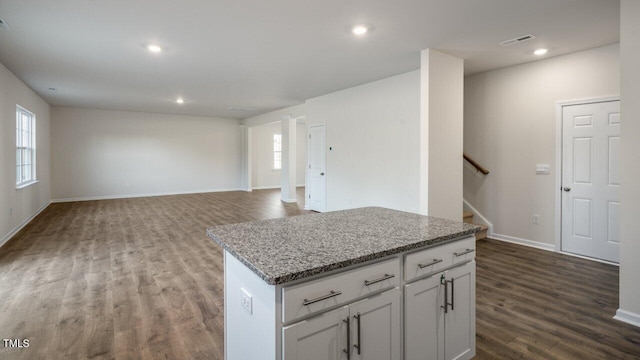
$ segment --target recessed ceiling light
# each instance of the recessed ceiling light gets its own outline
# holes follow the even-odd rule
[[[162,50],[163,49],[159,46],[154,44],[149,44],[148,46],[147,44],[147,49],[152,52],[157,53],[161,52]]]
[[[546,49],[538,49],[534,51],[534,54],[540,56],[545,54],[549,51]]]
[[[176,103],[180,104],[184,104],[184,102],[185,102],[183,98],[177,98],[176,101]]]
[[[352,28],[353,35],[354,34],[358,36],[361,36],[367,33],[368,32],[368,28],[366,26],[362,25],[357,25]]]

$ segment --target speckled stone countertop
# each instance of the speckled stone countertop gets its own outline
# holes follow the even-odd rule
[[[409,250],[431,246],[468,235],[475,234],[480,228],[474,225],[377,207],[362,208],[318,214],[314,214],[212,227],[207,229],[207,235],[247,266],[270,285],[281,284],[331,270],[379,258]]]

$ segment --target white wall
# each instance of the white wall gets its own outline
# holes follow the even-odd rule
[[[281,184],[281,170],[273,170],[273,134],[281,134],[281,124],[278,122],[265,125],[256,126],[251,128],[252,133],[251,137],[252,145],[251,147],[252,155],[251,163],[252,167],[252,183],[253,189],[276,188],[280,188]],[[306,125],[302,122],[297,122],[297,129],[296,154],[296,182],[297,186],[305,186],[305,172],[307,156]]]
[[[308,127],[322,123],[326,124],[327,164],[326,178],[328,211],[374,205],[418,213],[419,203],[418,191],[419,187],[420,116],[420,70],[407,73],[307,100],[306,107]]]
[[[52,199],[71,199],[121,197],[158,194],[200,192],[239,189],[241,185],[241,131],[238,120],[106,110],[54,107],[52,111],[51,133],[52,159]]]
[[[36,213],[49,203],[50,197],[50,143],[49,139],[50,125],[50,106],[37,95],[4,66],[0,64],[0,181],[0,246],[7,240]],[[36,177],[39,182],[22,189],[17,190],[15,186],[16,172],[16,105],[20,105],[36,115]]]
[[[545,244],[550,248],[555,242],[554,224],[555,220],[555,177],[556,101],[617,95],[620,88],[619,46],[617,44],[465,77],[464,108],[464,151],[492,173],[486,176],[478,175],[468,167],[464,167],[464,197],[494,224],[494,233]],[[538,163],[550,164],[551,175],[536,175],[534,166]],[[533,213],[540,214],[540,225],[532,225]]]
[[[621,72],[622,76],[621,93],[621,155],[621,200],[620,235],[621,240],[620,249],[620,308],[616,316],[640,326],[640,282],[638,278],[640,271],[640,223],[638,217],[640,213],[640,155],[640,66],[640,42],[636,39],[640,31],[640,3],[636,0],[621,0]]]

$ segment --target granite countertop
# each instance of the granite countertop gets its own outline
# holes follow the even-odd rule
[[[470,224],[377,207],[366,207],[357,209],[305,215],[253,222],[225,225],[208,228],[207,235],[247,266],[268,284],[281,284],[331,270],[379,258],[409,250],[438,244],[467,235],[475,234],[481,228]]]

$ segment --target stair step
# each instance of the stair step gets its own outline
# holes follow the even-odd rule
[[[468,211],[463,211],[463,221],[466,223],[472,223],[473,215],[473,213]]]
[[[488,226],[483,224],[473,224],[481,227],[481,229],[480,231],[476,233],[476,240],[479,240],[487,238],[487,236]]]

